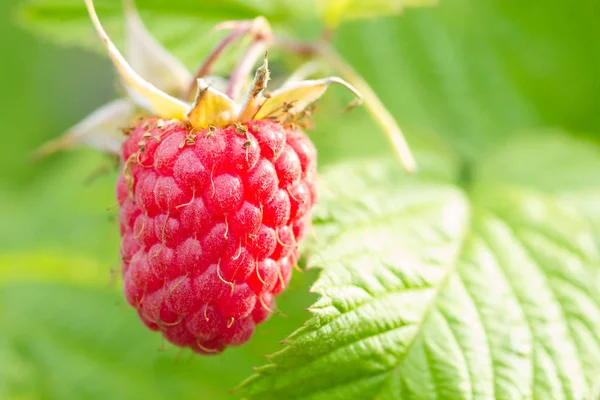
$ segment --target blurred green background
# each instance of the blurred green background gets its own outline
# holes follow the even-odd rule
[[[165,345],[158,335],[145,330],[120,296],[118,234],[113,187],[116,174],[108,158],[86,148],[62,153],[33,164],[28,154],[43,142],[60,134],[94,109],[117,95],[111,67],[106,58],[74,46],[54,45],[53,40],[78,45],[92,37],[80,0],[38,0],[28,12],[17,11],[17,0],[0,1],[0,67],[2,128],[0,154],[0,399],[88,399],[235,398],[227,392],[262,363],[262,356],[278,349],[280,341],[309,318],[305,309],[315,299],[305,293],[314,273],[297,274],[278,304],[282,312],[260,328],[249,344],[213,358],[201,358]],[[335,37],[334,44],[371,85],[404,128],[425,169],[439,161],[428,150],[460,159],[463,170],[446,172],[447,178],[466,185],[465,170],[511,135],[539,134],[547,127],[557,127],[597,142],[600,132],[600,4],[597,0],[562,1],[472,0],[442,0],[437,8],[409,9],[403,15],[345,23]],[[171,0],[168,13],[157,0],[138,1],[149,27],[192,67],[204,48],[193,39],[218,20],[264,14],[299,37],[311,37],[320,26],[310,13],[312,2],[271,1],[227,2],[217,7],[210,1]],[[339,117],[346,98],[336,90],[323,103],[311,136],[318,147],[321,166],[350,157],[391,156],[382,134],[361,108]],[[98,2],[99,10],[118,14],[118,2]],[[34,35],[21,26],[38,23],[40,35]],[[120,21],[108,18],[110,28],[118,29]]]

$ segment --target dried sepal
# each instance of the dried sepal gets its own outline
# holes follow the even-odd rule
[[[198,79],[198,88],[195,100],[188,112],[185,115],[185,119],[190,122],[193,127],[201,128],[205,128],[211,125],[220,126],[224,126],[232,122],[237,114],[237,107],[236,103],[224,94],[209,86],[204,79]]]
[[[65,134],[54,140],[47,142],[34,152],[32,156],[37,159],[48,155],[58,151],[74,147],[80,145],[86,145],[104,152],[118,154],[121,146],[125,139],[122,129],[128,126],[135,115],[136,111],[135,105],[127,99],[118,99],[106,104],[95,111],[83,120],[68,130]]]
[[[159,43],[147,30],[138,13],[133,0],[124,0],[126,21],[126,47],[125,52],[126,58],[133,70],[146,80],[153,83],[160,90],[179,96],[183,95],[192,80],[192,76],[185,66]]]
[[[251,74],[254,65],[266,51],[269,42],[272,38],[272,32],[269,24],[264,17],[256,17],[251,23],[248,34],[251,38],[251,42],[243,56],[239,60],[236,66],[230,76],[229,85],[225,93],[231,98],[238,102],[240,93],[247,83],[247,79]]]
[[[246,122],[252,119],[266,98],[264,91],[266,90],[267,84],[270,79],[270,73],[268,67],[268,61],[267,54],[265,54],[263,64],[256,71],[255,76],[250,89],[243,104],[237,119],[241,122]]]
[[[141,107],[162,118],[169,119],[174,118],[179,119],[183,119],[188,106],[183,102],[163,92],[137,74],[127,62],[108,36],[101,24],[96,13],[92,0],[85,0],[89,14],[98,34],[103,41],[108,51],[108,53],[124,82],[126,88],[133,101]]]
[[[342,79],[337,77],[329,77],[323,79],[302,81],[279,89],[273,92],[270,97],[262,105],[254,117],[254,119],[275,119],[280,121],[284,121],[288,115],[295,115],[299,114],[323,95],[329,85],[336,83],[345,87],[349,90],[360,100],[362,95],[351,85]]]

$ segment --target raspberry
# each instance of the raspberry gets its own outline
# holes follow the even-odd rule
[[[299,81],[306,71],[301,70],[274,91],[267,90],[270,74],[266,53],[246,93],[242,91],[261,52],[255,51],[273,40],[273,32],[264,18],[258,17],[251,21],[230,21],[225,25],[232,30],[203,62],[196,75],[192,75],[149,34],[132,4],[128,4],[126,16],[128,50],[144,48],[124,56],[111,40],[98,18],[92,0],[84,0],[90,18],[123,83],[127,97],[107,104],[72,128],[65,136],[47,144],[41,151],[47,152],[84,142],[105,151],[120,152],[124,165],[117,184],[125,298],[149,329],[161,332],[170,343],[204,354],[214,354],[249,340],[256,325],[268,318],[275,304],[275,296],[286,288],[299,255],[298,246],[311,225],[310,212],[317,199],[316,181],[316,149],[301,130],[311,126],[310,119],[318,100],[332,84],[342,85],[357,97],[352,106],[360,103],[361,95],[352,85],[335,76],[313,80]],[[250,36],[251,46],[225,81],[206,79],[217,57],[240,36]],[[133,119],[138,110],[148,117],[138,119],[134,127],[121,131],[121,127]],[[142,69],[139,74],[127,61]],[[223,83],[224,91],[217,89]]]
[[[141,320],[151,330],[160,331],[166,339],[177,346],[188,347],[201,354],[214,354],[250,340],[256,324],[266,321],[274,306],[274,297],[286,288],[298,256],[298,246],[310,224],[310,211],[316,200],[316,152],[311,142],[300,130],[284,127],[281,123],[267,119],[199,130],[182,121],[150,118],[140,121],[131,131],[121,150],[125,166],[119,178],[116,191],[120,207],[121,253],[123,263],[124,295],[129,304],[136,309]]]

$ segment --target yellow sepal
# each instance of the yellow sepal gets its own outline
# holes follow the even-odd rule
[[[210,125],[219,126],[224,126],[233,122],[237,114],[237,107],[236,103],[224,94],[209,86],[204,79],[198,79],[198,89],[195,100],[188,112],[185,114],[185,118],[190,122],[193,127],[201,128],[205,128]]]
[[[84,0],[92,21],[98,34],[103,41],[107,50],[125,85],[128,92],[135,103],[153,114],[165,119],[183,119],[187,109],[187,105],[183,102],[163,92],[137,74],[127,62],[108,36],[101,24],[96,13],[92,0]]]

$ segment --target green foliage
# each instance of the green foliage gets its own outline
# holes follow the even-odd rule
[[[519,139],[477,168],[466,192],[451,184],[404,178],[396,168],[378,162],[337,166],[324,175],[328,189],[316,219],[317,246],[308,264],[324,269],[312,290],[322,296],[311,308],[314,317],[286,340],[286,347],[269,358],[269,363],[243,385],[241,392],[251,398],[349,399],[426,399],[517,398],[572,399],[595,398],[600,392],[596,382],[600,372],[600,246],[596,233],[600,223],[578,206],[581,194],[590,201],[590,190],[595,190],[594,202],[600,202],[597,174],[588,173],[600,169],[600,150],[557,133],[546,134],[543,153],[537,150],[540,137]],[[561,160],[566,154],[578,161],[563,168]],[[549,188],[546,176],[555,177]]]
[[[335,0],[325,1],[315,0],[315,4],[319,15],[328,26],[333,28],[337,27],[343,22],[349,20],[368,18],[372,18],[380,16],[393,15],[399,14],[406,7],[422,6],[435,4],[436,0],[360,0]]]
[[[596,105],[600,103],[600,53],[590,51],[590,44],[600,36],[600,24],[596,24],[597,1],[581,0],[574,6],[568,2],[554,0],[543,2],[544,18],[539,17],[539,2],[495,0],[488,2],[469,0],[444,0],[437,7],[409,9],[399,18],[387,18],[343,25],[337,35],[335,45],[375,89],[403,126],[428,130],[448,138],[450,143],[462,156],[472,159],[497,145],[507,136],[524,128],[555,126],[592,135],[595,140],[600,129],[600,117]],[[138,5],[151,32],[191,68],[196,68],[202,56],[219,39],[215,34],[204,34],[218,21],[264,14],[277,28],[292,29],[297,37],[313,37],[316,8],[311,1],[250,1],[229,0],[222,2],[175,0],[169,2],[140,0]],[[98,49],[100,46],[87,19],[83,5],[79,0],[32,0],[21,12],[22,22],[27,27],[61,43],[82,45]],[[121,0],[96,1],[99,14],[111,35],[118,39],[122,29]],[[338,3],[352,10],[353,6],[369,11],[393,9],[397,1],[378,1],[374,3],[351,0]],[[364,152],[364,140],[358,137],[350,142],[352,148],[338,154],[344,158],[350,152]],[[337,141],[338,135],[330,135],[322,140]],[[327,158],[333,150],[332,146],[326,148]],[[321,2],[334,7],[337,2]],[[384,142],[380,140],[378,151],[382,150]],[[414,0],[402,4],[421,3]],[[564,15],[571,15],[567,24]]]
[[[0,170],[0,397],[9,399],[260,398],[394,399],[399,398],[481,399],[500,398],[582,399],[599,397],[595,379],[600,373],[600,276],[600,152],[597,139],[600,132],[600,58],[593,48],[600,38],[596,1],[443,0],[436,8],[405,9],[400,17],[355,21],[377,15],[389,15],[417,1],[335,1],[320,9],[311,1],[136,0],[144,20],[153,34],[193,69],[220,36],[207,33],[219,21],[266,15],[276,29],[301,38],[314,37],[325,22],[352,21],[340,27],[333,43],[374,89],[405,129],[422,173],[408,178],[393,163],[348,161],[355,156],[378,158],[391,154],[383,137],[361,108],[339,117],[345,103],[332,92],[321,104],[312,135],[326,170],[309,265],[323,268],[310,297],[306,289],[317,270],[295,275],[290,289],[277,301],[284,315],[275,315],[248,344],[216,358],[194,358],[170,348],[163,352],[160,337],[144,329],[123,301],[112,270],[118,269],[118,239],[113,196],[115,172],[109,161],[84,150],[54,157],[37,164],[27,163],[27,154],[37,145],[58,134],[117,93],[111,90],[110,64],[100,58],[43,44],[1,19],[0,40],[7,57],[0,66],[3,77],[3,128]],[[30,0],[16,12],[20,25],[55,43],[100,50],[81,0]],[[100,17],[118,44],[122,29],[121,0],[95,0]],[[280,349],[278,342],[303,324],[309,304],[313,317],[235,394],[226,391],[248,376],[264,355]],[[0,19],[13,14],[11,1],[0,3]],[[109,170],[88,185],[84,181],[101,166]],[[281,74],[282,66],[274,62],[273,71]]]
[[[0,318],[3,327],[10,327],[0,343],[0,384],[0,397],[5,398],[111,399],[213,398],[222,394],[218,384],[224,374],[242,375],[251,366],[249,358],[203,360],[164,345],[137,322],[135,312],[128,308],[116,293],[105,290],[59,285],[15,285],[4,285],[0,290]],[[199,378],[216,384],[198,385]],[[25,319],[21,315],[36,316]],[[75,309],[73,302],[79,304]]]
[[[336,43],[340,50],[368,81],[404,127],[426,128],[446,137],[451,146],[469,160],[484,157],[510,135],[532,127],[556,126],[583,133],[597,141],[600,130],[600,114],[596,111],[600,100],[600,82],[596,71],[600,70],[600,53],[590,51],[593,42],[600,37],[600,25],[595,22],[596,0],[584,0],[576,4],[557,0],[527,2],[507,0],[480,1],[464,0],[443,0],[434,8],[408,10],[399,19],[381,19],[342,27]]]
[[[0,260],[0,284],[6,283],[40,281],[41,282],[69,282],[80,285],[88,285],[96,286],[109,284],[108,277],[99,265],[95,260],[84,257],[63,256],[47,251],[45,252],[4,254],[2,260]],[[116,283],[116,273],[113,278],[115,278],[113,283]]]
[[[61,164],[56,168],[52,168],[49,162],[38,164],[37,180],[14,191],[0,191],[0,206],[4,214],[0,226],[0,241],[4,249],[11,249],[10,256],[3,257],[0,263],[8,266],[8,259],[31,250],[32,243],[37,253],[52,254],[60,259],[62,254],[70,254],[77,257],[87,254],[96,254],[94,262],[115,263],[105,269],[118,265],[113,253],[118,241],[117,209],[114,194],[114,184],[116,177],[114,161],[88,150],[63,157]],[[17,267],[25,269],[23,264]],[[20,154],[24,159],[27,154]],[[0,271],[8,270],[0,267]],[[29,271],[22,273],[28,275]]]
[[[271,23],[280,28],[305,17],[309,10],[304,2],[284,1],[257,1],[227,0],[218,2],[207,0],[180,0],[167,2],[159,0],[141,1],[136,3],[147,25],[151,27],[152,33],[168,48],[187,64],[195,67],[216,42],[220,35],[211,31],[212,27],[223,20],[250,19],[258,15],[266,16]],[[20,10],[18,16],[21,24],[59,43],[78,46],[99,51],[104,55],[104,50],[89,22],[87,11],[82,0],[34,0]],[[103,23],[113,39],[117,43],[121,42],[123,33],[123,13],[122,0],[95,1],[97,10]]]
[[[0,264],[0,323],[3,328],[0,337],[0,398],[5,399],[135,399],[139,398],[156,399],[174,398],[183,399],[209,398],[213,399],[226,398],[228,389],[247,375],[253,365],[268,349],[275,350],[281,337],[302,322],[303,308],[310,304],[298,288],[309,276],[300,276],[279,302],[280,310],[296,318],[286,318],[275,314],[268,323],[258,328],[256,340],[244,348],[228,350],[227,355],[210,358],[197,357],[190,352],[183,352],[161,340],[160,336],[147,330],[138,320],[135,311],[128,306],[117,288],[120,284],[114,275],[111,283],[109,274],[84,259],[52,256],[47,254],[32,254],[25,256],[8,256]],[[26,270],[21,275],[15,275],[16,268]],[[51,266],[55,268],[53,276],[49,274]]]

